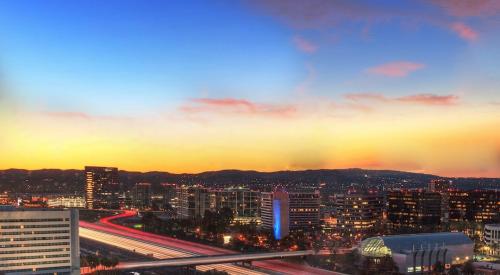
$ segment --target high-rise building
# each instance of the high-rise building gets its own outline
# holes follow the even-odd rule
[[[430,181],[428,185],[428,191],[431,192],[440,192],[438,193],[444,192],[451,188],[452,181],[445,179],[434,179]]]
[[[449,192],[451,188],[452,184],[452,180],[442,179],[434,179],[429,182],[428,187],[428,191],[431,192],[436,192],[440,194],[441,196],[441,223],[445,224],[449,222],[450,217],[449,216],[450,212],[449,205],[450,205],[449,200],[450,199]]]
[[[496,223],[500,222],[500,191],[496,190],[474,190],[469,192],[468,191],[467,210],[466,217],[468,221],[473,221],[479,223]]]
[[[384,204],[384,196],[376,190],[364,190],[360,188],[352,187],[345,192],[334,195],[334,216],[337,221],[337,229],[344,232],[355,233],[365,232],[374,229],[383,223],[382,219]]]
[[[279,240],[289,235],[289,226],[290,222],[289,217],[289,198],[288,193],[282,190],[278,190],[273,192],[264,192],[261,194],[262,198],[261,212],[262,228],[268,230],[272,231],[273,235],[275,239]]]
[[[118,168],[107,167],[103,167],[85,166],[86,188],[85,193],[86,207],[89,209],[98,209],[102,208],[107,209],[118,209],[120,206],[119,195],[120,197],[120,186],[118,172]]]
[[[467,212],[468,206],[469,192],[465,190],[451,190],[447,192],[448,196],[448,204],[449,216],[449,220],[454,222],[463,221],[467,220]]]
[[[0,274],[80,274],[79,242],[78,223],[78,210],[74,209],[30,209],[18,208],[3,206],[0,210]]]
[[[450,219],[452,221],[467,221],[481,223],[496,223],[500,222],[500,192],[496,190],[472,190],[468,191],[462,190],[448,190]]]
[[[288,235],[290,230],[313,230],[319,226],[320,214],[319,216],[320,199],[320,195],[318,191],[300,190],[288,192],[282,190],[278,190],[273,192],[263,192],[261,195],[261,215],[262,227],[268,230],[272,230],[276,239],[279,239]]]
[[[177,194],[177,185],[174,183],[162,183],[161,185],[163,196],[163,209],[167,209],[171,208],[173,209],[177,209],[179,205]]]
[[[133,189],[132,196],[134,208],[142,210],[151,208],[152,199],[151,198],[151,184],[149,183],[136,183]]]
[[[179,200],[178,216],[183,219],[192,219],[196,218],[203,217],[206,210],[211,210],[211,200],[210,196],[211,194],[208,189],[198,185],[194,186],[187,186],[183,185],[177,187],[177,196]]]
[[[228,188],[220,190],[213,190],[214,195],[213,198],[215,200],[213,203],[215,210],[219,210],[225,207],[229,208],[233,211],[235,219],[241,221],[251,220],[255,220],[259,219],[260,213],[260,192],[251,190],[244,188]]]
[[[429,192],[421,190],[401,190],[399,191],[391,191],[387,193],[387,213],[389,224],[395,228],[407,227],[420,228],[427,225],[439,225],[441,220],[441,212],[442,206],[441,195],[436,192]]]
[[[488,252],[493,255],[500,255],[500,224],[486,224],[484,228],[484,241],[488,247],[489,247]]]
[[[289,207],[290,229],[293,230],[299,229],[300,230],[309,230],[317,228],[319,226],[320,216],[320,195],[319,191],[303,190],[297,190],[288,192],[289,200]]]

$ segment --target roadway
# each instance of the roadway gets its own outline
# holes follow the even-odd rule
[[[118,235],[102,232],[84,227],[80,227],[80,237],[91,239],[103,243],[145,255],[148,255],[160,260],[165,259],[184,257],[193,257],[193,254],[169,248],[159,245],[127,237],[123,237]],[[214,269],[227,272],[232,275],[243,275],[247,274],[254,275],[263,275],[267,273],[255,271],[247,268],[240,267],[230,264],[214,264],[210,265],[206,265],[198,266],[195,268],[201,271],[206,271]],[[141,268],[152,267],[158,267],[153,262],[149,261],[147,265],[143,265],[137,264],[133,267],[127,263],[121,263],[116,267],[119,269]]]
[[[247,262],[262,260],[276,259],[290,257],[296,257],[314,255],[314,251],[310,250],[305,250],[301,251],[273,252],[229,255],[206,256],[178,258],[156,261],[151,261],[129,262],[125,263],[120,266],[123,269],[128,269],[140,267],[168,267],[191,266],[226,263]]]
[[[136,230],[131,228],[112,223],[112,220],[136,215],[135,211],[125,211],[118,215],[101,219],[98,224],[89,223],[81,221],[80,226],[81,230],[80,235],[84,237],[116,246],[132,251],[146,255],[151,254],[158,259],[162,259],[186,257],[204,255],[210,256],[219,255],[237,255],[237,252],[225,249],[177,239]],[[290,263],[278,260],[264,260],[251,263],[259,269],[266,270],[281,274],[312,274],[325,275],[340,274],[334,272],[299,264]],[[201,270],[207,268],[206,270],[216,268],[219,270],[223,270],[231,274],[262,274],[264,273],[229,264],[221,264],[208,267],[204,266],[197,267]]]

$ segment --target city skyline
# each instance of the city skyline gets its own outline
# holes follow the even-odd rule
[[[12,1],[0,3],[0,124],[0,169],[17,168],[36,169],[45,168],[82,169],[85,165],[110,166],[135,171],[197,172],[230,169],[267,171],[346,168],[389,169],[452,176],[500,177],[500,96],[499,45],[500,5],[494,1],[459,1],[455,6],[443,1],[407,1],[395,4],[390,1],[320,1],[231,1],[205,2],[155,1],[63,2]]]

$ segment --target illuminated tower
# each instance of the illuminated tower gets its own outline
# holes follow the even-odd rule
[[[313,230],[319,226],[319,216],[320,196],[318,191],[304,190],[299,190],[288,192],[280,190],[272,192],[262,192],[262,198],[261,215],[262,227],[267,230],[272,231],[275,238],[278,239],[288,236],[290,230],[303,230],[308,231]]]
[[[101,167],[85,166],[85,177],[86,181],[85,194],[86,207],[89,209],[98,209],[102,208],[115,209],[119,209],[119,197],[120,187],[118,173],[118,169],[110,167]]]

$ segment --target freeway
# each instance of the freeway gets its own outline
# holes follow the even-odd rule
[[[120,237],[155,246],[153,250],[151,246],[149,252],[144,254],[153,254],[156,258],[161,259],[185,257],[197,255],[209,255],[207,256],[239,254],[237,252],[225,249],[177,239],[145,232],[119,225],[111,222],[114,219],[136,216],[136,212],[132,211],[125,211],[118,215],[101,219],[98,224],[89,223],[81,221],[80,224],[81,229],[87,229],[91,231],[82,231],[84,238],[85,232],[93,234],[86,234],[88,238],[103,242],[106,242],[108,235]],[[312,274],[325,275],[340,274],[334,272],[311,267],[306,265],[290,263],[278,260],[265,260],[253,262],[253,266],[266,270],[282,274]],[[219,265],[217,269],[230,267],[242,269],[247,275],[252,270],[228,264]],[[118,246],[123,244],[121,238],[120,241],[113,242],[108,244]],[[162,255],[163,258],[156,257],[158,253]],[[96,233],[107,234],[105,237]],[[228,272],[232,274],[237,274],[239,273]],[[186,253],[182,255],[176,253]],[[135,251],[139,253],[140,249]]]
[[[128,269],[140,267],[155,267],[166,266],[170,267],[189,266],[193,266],[223,263],[246,262],[250,261],[274,259],[280,258],[312,255],[316,254],[311,250],[306,250],[302,251],[280,252],[255,253],[245,254],[229,255],[207,256],[176,258],[158,261],[136,262],[129,262],[125,263],[120,266],[121,269]]]
[[[81,227],[80,230],[80,237],[94,240],[103,243],[145,255],[149,255],[157,259],[165,259],[183,257],[193,257],[193,254],[177,250],[146,242],[99,231]],[[243,275],[247,274],[254,275],[263,275],[264,273],[241,267],[229,264],[214,264],[208,265],[197,266],[197,269],[201,271],[206,271],[214,269],[227,272],[233,275]],[[136,265],[132,267],[127,263],[121,263],[116,267],[119,269],[126,269],[143,267],[157,267],[152,260],[149,265]]]

